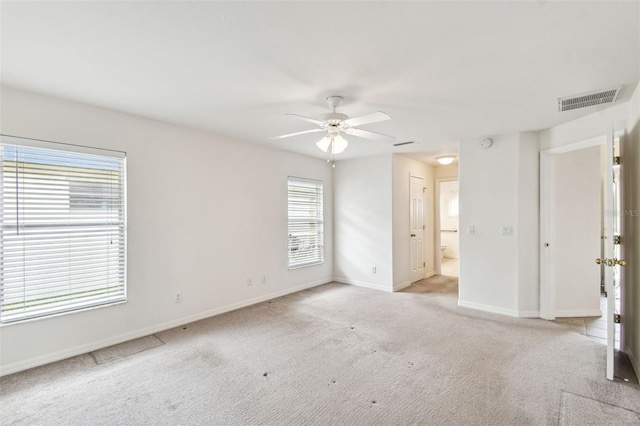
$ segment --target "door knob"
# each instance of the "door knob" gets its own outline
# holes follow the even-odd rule
[[[410,234],[411,237],[416,237],[416,234],[412,234],[414,233]]]
[[[627,262],[624,260],[610,259],[602,258],[604,259],[598,258],[596,260],[595,258],[595,263],[600,265],[601,264],[611,267],[616,266],[614,265],[626,266]]]

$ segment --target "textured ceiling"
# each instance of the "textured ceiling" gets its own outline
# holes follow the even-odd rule
[[[624,101],[640,78],[640,11],[639,2],[398,2],[187,2],[6,2],[1,2],[1,84],[109,108],[308,155],[324,156],[314,145],[319,133],[275,141],[268,136],[310,129],[314,125],[283,115],[289,112],[317,118],[329,111],[324,98],[329,95],[342,95],[346,100],[338,111],[353,116],[379,110],[389,113],[394,119],[361,127],[398,137],[398,141],[416,140],[419,144],[398,148],[349,136],[350,146],[339,158],[350,158],[389,152],[422,152],[424,158],[456,150],[459,142],[507,132],[544,129],[601,109],[597,107],[562,113],[557,112],[557,97],[625,84]]]

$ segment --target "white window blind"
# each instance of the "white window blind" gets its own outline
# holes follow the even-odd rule
[[[125,154],[3,136],[0,145],[1,162],[0,237],[0,322],[7,323],[125,301],[126,297],[125,242]]]
[[[288,251],[289,269],[323,263],[323,182],[289,177],[288,182]]]

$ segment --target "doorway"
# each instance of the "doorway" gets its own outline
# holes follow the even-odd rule
[[[621,240],[614,213],[620,206],[618,195],[620,184],[620,174],[614,165],[615,151],[614,146],[620,141],[612,133],[601,137],[543,151],[540,156],[541,233],[540,248],[540,317],[551,321],[557,317],[592,318],[602,317],[605,321],[600,326],[606,325],[606,377],[612,381],[614,377],[614,354],[619,327],[615,323],[616,312],[619,301],[618,283],[619,267],[625,265],[625,261],[619,259],[619,245]],[[601,291],[605,292],[606,298],[601,310]]]
[[[459,184],[458,178],[445,178],[436,180],[436,245],[435,250],[436,256],[436,270],[438,274],[457,278],[459,275]]]
[[[604,213],[604,183],[603,147],[607,139],[603,137],[541,152],[541,280],[540,317],[552,320],[558,317],[600,317],[601,269],[593,260],[601,254]]]

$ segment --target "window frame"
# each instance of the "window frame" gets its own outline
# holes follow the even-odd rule
[[[103,226],[107,225],[115,228],[117,234],[115,238],[123,241],[116,243],[115,255],[108,252],[99,258],[106,262],[116,259],[117,288],[116,295],[113,300],[109,300],[111,296],[107,296],[102,299],[96,298],[92,300],[80,297],[69,302],[31,310],[26,309],[26,313],[22,315],[7,315],[5,309],[5,274],[0,279],[0,327],[49,318],[126,303],[128,299],[127,270],[127,252],[128,248],[127,235],[127,154],[120,151],[47,141],[0,134],[0,152],[2,156],[3,168],[6,160],[4,152],[7,147],[16,147],[16,149],[57,151],[63,158],[65,154],[71,163],[66,165],[72,172],[74,167],[85,170],[93,167],[82,167],[82,161],[86,161],[87,155],[97,156],[96,161],[112,162],[117,165],[117,169],[110,169],[105,166],[92,168],[103,172],[109,170],[115,172],[116,177],[114,182],[117,186],[117,195],[121,199],[115,212],[102,214],[108,218],[94,222]],[[3,229],[0,230],[0,263],[4,268],[6,256],[5,250],[8,238],[5,240],[5,231],[14,228],[15,224],[7,225],[3,217],[0,224]],[[0,175],[0,213],[4,212],[5,188],[4,181],[4,169]],[[72,180],[60,180],[69,185],[69,213],[84,206],[73,205]],[[67,225],[66,230],[84,226],[89,227],[95,226],[93,222],[86,224],[71,221]],[[67,267],[72,268],[73,259],[77,259],[76,263],[84,259],[80,253],[77,257],[69,256],[62,262],[69,262]],[[56,228],[56,222],[39,225],[30,225],[30,227],[42,227],[42,229]],[[109,275],[113,272],[110,270],[98,272],[98,277],[106,277],[109,281]],[[51,204],[44,204],[45,209],[59,209],[61,205]],[[43,161],[42,164],[55,168],[57,163]],[[19,256],[30,257],[29,251],[23,251]],[[22,286],[29,288],[28,278],[24,279]],[[113,177],[107,177],[108,185],[112,185]],[[67,277],[73,277],[74,273],[67,270]],[[118,219],[112,222],[110,215],[115,215]],[[64,235],[66,231],[57,231],[56,235]],[[33,179],[20,175],[20,179]],[[89,210],[94,209],[85,205],[84,209]],[[44,185],[51,185],[50,181],[45,181]],[[91,243],[87,247],[95,247],[95,243]],[[61,276],[59,281],[64,282],[65,277]],[[42,240],[41,236],[37,236],[36,241]],[[107,289],[112,287],[108,284],[103,288]],[[79,174],[79,179],[87,178]],[[46,284],[53,288],[56,284],[54,284]],[[28,303],[24,298],[22,304]],[[100,289],[93,284],[92,288]],[[58,224],[57,228],[65,228]],[[72,163],[77,160],[79,165]],[[39,164],[37,161],[29,164]],[[86,269],[81,272],[86,275]],[[107,205],[111,202],[106,199]]]
[[[288,176],[287,182],[287,257],[289,270],[298,269],[316,265],[324,264],[324,182],[320,180]],[[309,204],[309,206],[315,205],[315,215],[306,215],[292,216],[292,186],[300,188],[315,188],[316,195],[315,202]],[[298,251],[292,249],[292,243],[293,239],[305,238],[305,232],[310,240],[310,245],[308,250],[315,249],[315,254],[297,261],[292,256],[293,251]],[[315,238],[311,235],[312,229],[301,231],[299,225],[304,223],[315,224],[317,230],[317,234]]]

